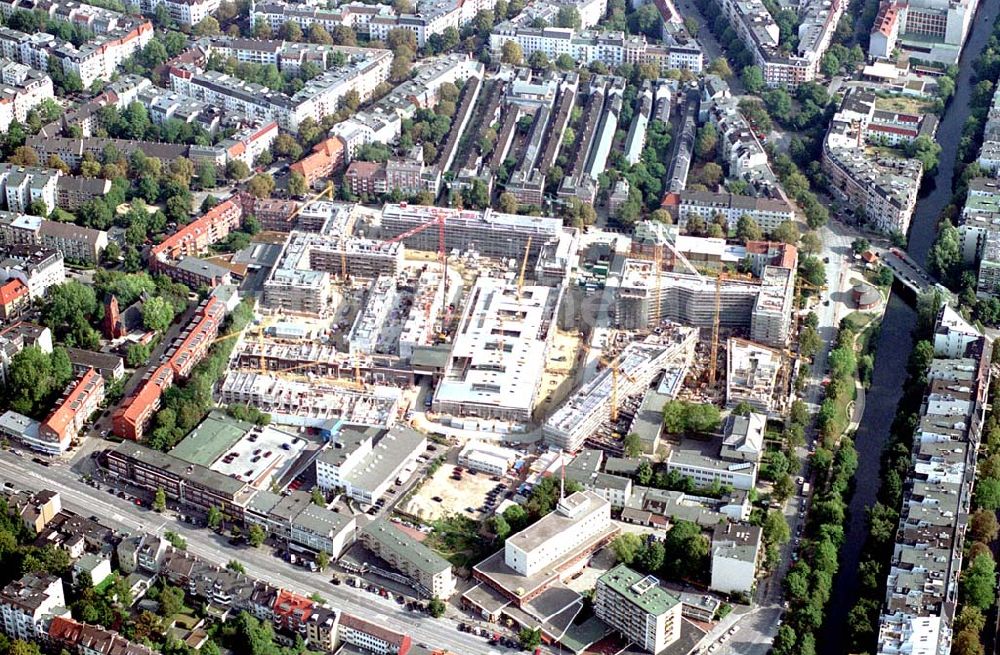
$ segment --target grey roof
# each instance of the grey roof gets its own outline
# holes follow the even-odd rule
[[[414,456],[415,451],[422,449],[421,445],[426,441],[426,436],[408,427],[396,426],[383,436],[370,452],[345,477],[353,486],[368,490],[375,488],[396,472],[400,465],[406,460]]]
[[[333,533],[338,533],[352,522],[352,518],[314,504],[310,503],[292,521],[293,527],[324,536]]]
[[[451,564],[429,548],[383,519],[377,519],[361,530],[362,534],[376,541],[383,551],[391,551],[400,559],[405,561],[427,575],[432,575],[451,569]]]
[[[165,453],[159,452],[133,442],[122,442],[115,447],[114,451],[120,454],[183,479],[232,497],[238,495],[248,485],[242,482],[202,466],[189,463]]]

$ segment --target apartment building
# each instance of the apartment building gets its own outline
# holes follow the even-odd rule
[[[953,633],[951,625],[960,582],[968,517],[972,510],[972,488],[989,386],[992,343],[948,305],[939,312],[934,332],[934,356],[927,374],[927,389],[914,434],[907,485],[911,490],[903,501],[879,624],[877,653],[887,655],[906,651],[915,643],[928,652],[945,653],[951,650]]]
[[[895,233],[906,234],[915,206],[923,171],[922,163],[917,159],[898,158],[872,151],[865,147],[865,141],[874,133],[869,128],[874,110],[874,94],[857,91],[846,96],[840,110],[833,118],[824,141],[822,165],[830,180],[830,188],[837,197],[852,204],[874,228],[887,234]]]
[[[63,283],[66,279],[63,254],[57,250],[40,246],[19,244],[15,245],[0,246],[0,284],[16,278],[27,286],[29,298],[34,299],[43,297],[50,287]]]
[[[51,212],[57,205],[57,190],[58,180],[61,176],[58,170],[36,167],[27,167],[10,164],[0,164],[0,191],[8,211],[18,213],[27,213],[33,203],[39,202],[45,205],[46,212]]]
[[[58,577],[47,574],[29,573],[0,590],[0,626],[5,634],[12,639],[19,639],[23,641],[39,643],[45,640],[50,622],[58,614],[68,614],[62,580]]]
[[[795,209],[779,197],[772,198],[758,197],[706,191],[690,191],[686,190],[676,194],[668,194],[664,199],[663,206],[669,210],[675,208],[679,226],[684,229],[692,216],[697,216],[708,223],[719,215],[725,216],[729,233],[735,233],[740,217],[749,216],[766,232],[773,232],[781,223],[795,220]]]
[[[99,626],[80,623],[67,616],[53,618],[49,626],[47,636],[49,642],[69,652],[79,655],[155,655],[156,651],[148,646],[127,640],[118,633]]]
[[[72,442],[79,434],[88,420],[99,408],[104,399],[104,379],[98,372],[91,368],[72,383],[66,390],[53,411],[41,424],[39,432],[41,439],[49,444],[51,454],[59,454],[68,450]]]
[[[313,151],[301,160],[292,164],[289,170],[300,174],[304,177],[307,184],[311,187],[318,181],[327,178],[342,166],[345,160],[345,148],[343,140],[339,137],[334,136],[319,143],[313,147]]]
[[[111,180],[61,175],[57,178],[56,189],[56,205],[61,208],[74,213],[84,204],[93,199],[102,197],[110,191],[112,185]]]
[[[0,117],[0,130],[7,131],[14,120],[24,125],[29,112],[45,100],[54,98],[53,84],[51,78],[45,73],[6,58],[0,58]]]
[[[113,416],[113,430],[118,436],[136,441],[140,440],[155,412],[159,409],[163,393],[173,384],[174,380],[187,377],[196,365],[207,355],[227,313],[226,304],[214,296],[210,296],[200,305],[189,323],[166,352],[167,362],[154,369],[150,369],[134,393],[121,404]]]
[[[996,178],[1000,172],[1000,89],[994,92],[990,108],[987,115],[984,130],[983,142],[977,161],[984,172]]]
[[[0,320],[7,321],[11,321],[30,305],[30,301],[28,287],[21,280],[14,278],[0,285]]]
[[[508,21],[495,27],[490,36],[490,49],[497,58],[505,42],[512,41],[519,44],[526,58],[535,52],[543,52],[552,62],[563,53],[582,63],[601,62],[612,69],[625,63],[636,64],[654,64],[663,72],[673,69],[685,69],[695,73],[703,72],[704,57],[696,41],[681,43],[671,37],[666,44],[649,44],[644,35],[630,35],[617,31],[577,31],[572,28],[550,27],[535,27]]]
[[[94,264],[100,261],[101,254],[108,244],[107,232],[79,226],[74,224],[52,221],[31,215],[0,211],[0,244],[13,245],[18,244],[33,245],[59,251],[65,259],[76,262]]]
[[[636,644],[644,650],[655,654],[661,652],[680,638],[682,606],[678,598],[659,586],[659,580],[652,576],[645,576],[622,563],[599,577],[596,584],[594,600],[594,609],[596,616],[621,634],[626,640]]]
[[[760,527],[747,524],[725,522],[716,526],[713,532],[711,550],[711,589],[726,594],[752,594],[755,585],[757,569],[763,555],[762,540],[762,531]]]
[[[774,19],[761,0],[723,0],[720,4],[723,12],[738,37],[754,58],[754,63],[762,70],[766,85],[793,87],[816,79],[821,59],[830,45],[838,23],[847,3],[840,0],[810,0],[800,5],[798,11],[800,22],[798,28],[799,41],[795,53],[785,54],[779,47],[780,30]]]
[[[446,600],[454,593],[456,583],[450,563],[433,551],[384,519],[379,519],[370,523],[359,531],[358,539],[368,550],[415,583],[424,596]]]
[[[143,11],[153,13],[161,5],[166,7],[171,18],[179,24],[193,27],[214,13],[220,5],[220,0],[129,0],[129,4]]]
[[[362,103],[370,99],[376,87],[387,80],[393,55],[389,50],[340,46],[325,46],[333,54],[339,54],[347,60],[344,65],[332,67],[311,80],[292,96],[270,90],[258,84],[248,83],[217,71],[201,71],[198,67],[190,65],[170,66],[169,73],[171,89],[200,101],[241,113],[251,119],[268,122],[275,121],[284,129],[296,132],[300,123],[308,117],[318,122],[339,110],[344,96],[351,91],[357,92]],[[245,50],[243,41],[233,40],[228,49],[238,48]]]
[[[149,21],[99,7],[71,1],[49,2],[4,0],[0,5],[0,15],[9,18],[16,10],[39,11],[51,19],[84,27],[97,34],[95,38],[78,47],[47,33],[28,34],[5,28],[0,35],[0,51],[5,56],[37,70],[48,70],[48,60],[53,59],[65,73],[79,76],[84,87],[89,87],[97,80],[110,81],[119,64],[146,46],[153,37],[153,24]]]
[[[239,229],[243,215],[243,208],[238,198],[230,198],[209,210],[201,217],[184,226],[159,244],[153,247],[150,252],[150,267],[155,271],[158,265],[169,260],[178,260],[185,256],[197,256],[207,250],[209,246],[226,238],[231,232]]]
[[[97,352],[78,348],[67,347],[65,348],[75,375],[85,374],[88,370],[93,369],[104,378],[106,385],[119,379],[125,374],[124,362],[121,357],[112,353]]]

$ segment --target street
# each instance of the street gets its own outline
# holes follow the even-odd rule
[[[423,615],[417,619],[394,601],[345,585],[333,585],[330,581],[331,572],[315,573],[278,561],[268,548],[257,549],[247,546],[234,547],[222,536],[210,530],[195,528],[190,525],[159,514],[108,493],[100,492],[80,481],[77,473],[62,462],[53,462],[49,467],[25,466],[25,460],[9,451],[0,451],[0,477],[20,488],[34,491],[49,489],[60,493],[64,508],[84,516],[96,515],[104,525],[125,532],[145,531],[161,535],[168,529],[186,538],[188,552],[223,568],[232,558],[241,561],[250,576],[304,595],[318,593],[333,605],[396,631],[409,634],[415,642],[449,649],[459,653],[486,653],[491,655],[512,651],[492,647],[483,639],[457,630],[457,621],[450,618],[432,619]]]

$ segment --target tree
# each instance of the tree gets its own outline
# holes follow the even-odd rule
[[[703,574],[707,565],[709,550],[708,540],[702,535],[700,526],[690,521],[680,520],[675,523],[665,535],[664,544],[665,551],[664,570],[667,575],[683,578],[697,578]]]
[[[322,571],[326,569],[330,562],[330,557],[328,553],[324,550],[320,550],[316,556],[316,564],[319,570]]]
[[[731,78],[733,74],[728,62],[722,57],[718,57],[712,61],[709,67],[708,72],[719,76],[725,79]]]
[[[501,212],[510,213],[516,213],[519,207],[519,203],[515,195],[512,193],[506,191],[500,194],[498,207]]]
[[[273,177],[269,174],[257,174],[252,178],[248,184],[248,189],[251,194],[258,198],[269,198],[275,187],[275,183]]]
[[[804,358],[811,359],[817,353],[822,346],[822,339],[816,329],[808,326],[801,331],[799,338],[799,352]]]
[[[194,26],[193,33],[195,37],[214,36],[219,35],[221,31],[219,23],[217,19],[211,16],[207,16]]]
[[[611,549],[615,556],[617,562],[630,565],[634,562],[643,546],[643,541],[641,536],[637,534],[628,532],[623,532],[614,539],[611,544]]]
[[[822,261],[813,256],[808,256],[801,259],[799,265],[799,274],[810,284],[816,287],[822,287],[826,282],[826,274],[825,267]]]
[[[521,46],[515,41],[509,40],[504,42],[501,48],[501,62],[506,64],[515,65],[520,65],[523,60],[523,52]]]
[[[158,599],[159,605],[159,612],[161,616],[168,618],[172,617],[183,609],[184,593],[180,588],[170,585],[165,585],[160,594]]]
[[[208,508],[206,520],[207,526],[212,529],[217,529],[221,524],[223,519],[223,515],[221,511],[217,506],[214,505]]]
[[[991,608],[995,599],[996,577],[996,566],[991,556],[983,553],[975,557],[963,573],[961,579],[961,587],[962,597],[965,602],[981,610],[985,611]]]
[[[764,88],[765,82],[763,74],[760,68],[754,64],[743,68],[741,76],[743,84],[747,91],[752,94],[760,94]]]
[[[976,483],[974,497],[976,507],[994,511],[1000,509],[1000,479],[994,478],[982,478]]]
[[[736,237],[746,242],[760,240],[763,236],[763,232],[760,227],[751,216],[744,214],[738,219],[736,231]]]
[[[561,5],[557,15],[557,27],[564,28],[580,29],[582,23],[579,11],[571,5]]]
[[[956,631],[953,641],[951,651],[951,655],[984,655],[984,647],[980,639],[979,633],[968,630]]]
[[[288,184],[288,193],[293,196],[305,196],[308,192],[308,185],[304,176],[296,171],[290,174]]]
[[[446,606],[444,602],[435,595],[428,603],[428,611],[433,618],[439,618],[445,614]]]
[[[704,164],[698,174],[698,180],[708,187],[716,187],[721,181],[724,174],[722,167],[714,162],[709,162]]]
[[[174,309],[172,304],[167,300],[162,297],[153,297],[145,301],[142,306],[142,311],[143,323],[146,328],[161,333],[165,332],[173,321],[174,317]]]
[[[772,238],[778,241],[792,245],[796,244],[801,236],[797,225],[792,221],[782,221],[772,233]]]
[[[7,160],[13,164],[23,166],[38,166],[40,161],[37,152],[32,148],[28,146],[20,146],[15,149],[13,154]]]
[[[327,502],[324,494],[322,490],[318,487],[313,487],[311,494],[311,499],[313,503],[321,507],[326,507]]]
[[[242,180],[249,176],[250,170],[246,163],[240,160],[232,159],[226,164],[226,177],[231,180]]]
[[[992,542],[997,536],[1000,529],[995,512],[983,509],[979,509],[971,516],[971,529],[974,539],[984,542]]]
[[[153,509],[158,512],[163,512],[166,508],[166,495],[164,490],[162,487],[158,487],[156,490],[153,503]]]
[[[714,155],[716,150],[718,139],[718,133],[713,123],[706,123],[703,127],[698,130],[695,145],[695,151],[698,157],[703,160],[711,159]]]
[[[542,639],[540,629],[534,629],[524,628],[519,632],[518,637],[519,642],[522,649],[531,651],[538,647],[541,643]]]
[[[227,564],[226,568],[235,572],[240,573],[245,575],[246,571],[245,566],[240,562],[238,560],[232,559]]]
[[[263,544],[267,537],[266,531],[258,524],[252,524],[248,531],[248,541],[252,547],[258,547]]]
[[[624,452],[627,457],[638,457],[642,452],[642,442],[638,434],[633,432],[625,436],[623,440],[623,446]]]

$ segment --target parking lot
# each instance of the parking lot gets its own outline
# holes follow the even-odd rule
[[[480,510],[492,490],[499,485],[508,486],[510,481],[499,479],[481,472],[477,473],[462,469],[461,475],[457,476],[453,453],[450,461],[441,465],[432,477],[428,478],[419,491],[401,509],[405,512],[426,521],[432,521],[451,514],[461,514],[477,520],[485,515]],[[503,492],[495,495],[497,502],[503,499]]]

